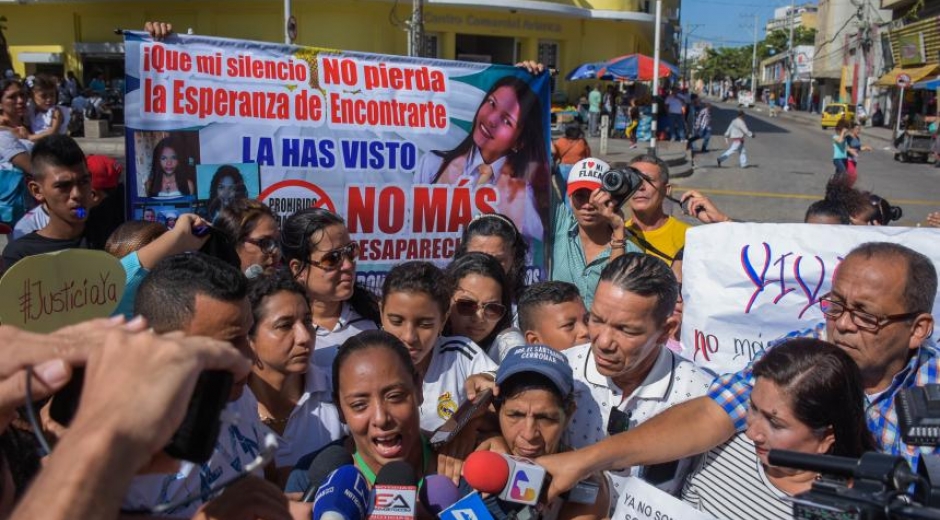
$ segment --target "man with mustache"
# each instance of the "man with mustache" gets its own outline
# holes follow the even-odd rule
[[[644,179],[637,190],[629,200],[632,218],[626,222],[627,239],[648,254],[654,255],[669,263],[673,261],[676,253],[685,246],[685,234],[690,225],[666,214],[663,208],[664,201],[672,186],[669,182],[668,166],[657,156],[644,154],[632,159],[628,165],[642,172]]]

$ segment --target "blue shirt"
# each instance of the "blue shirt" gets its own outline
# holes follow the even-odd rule
[[[868,397],[865,404],[868,426],[881,450],[891,455],[904,457],[915,469],[921,455],[940,453],[940,448],[927,446],[913,446],[905,444],[901,438],[899,422],[894,402],[896,394],[902,389],[940,382],[940,352],[931,340],[921,346],[903,369],[895,376],[887,389],[872,398]],[[733,421],[737,430],[742,432],[746,427],[746,419],[751,391],[754,385],[753,366],[759,356],[740,372],[723,375],[716,378],[707,395],[723,408]]]
[[[552,267],[551,280],[568,282],[577,286],[582,297],[586,308],[590,309],[601,272],[606,265],[611,253],[611,247],[607,247],[589,263],[587,262],[580,239],[577,221],[564,200],[556,204],[553,220],[554,226],[553,236]],[[642,252],[633,244],[627,241],[625,252]]]
[[[134,306],[137,292],[141,284],[150,271],[140,264],[138,253],[135,251],[121,258],[120,262],[126,273],[126,284],[120,302],[112,315],[123,315],[128,319],[133,317]]]

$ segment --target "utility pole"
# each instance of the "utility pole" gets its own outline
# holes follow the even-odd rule
[[[660,52],[661,27],[662,11],[662,0],[656,0],[655,26],[654,33],[653,89],[652,96],[656,97],[659,93]],[[656,156],[657,124],[658,117],[657,113],[659,104],[654,101],[652,107],[652,116],[650,144],[647,152]]]
[[[412,57],[422,57],[424,49],[423,5],[425,0],[412,0],[412,15],[408,25],[409,36],[408,49],[408,55]]]
[[[754,16],[754,22],[753,37],[754,41],[752,57],[751,91],[754,97],[755,104],[757,101],[757,86],[756,82],[757,70],[757,45],[758,23],[758,17],[756,13]]]
[[[867,95],[867,67],[868,63],[867,54],[868,49],[866,44],[869,40],[870,29],[869,16],[869,5],[867,0],[862,0],[857,16],[859,20],[859,26],[857,36],[856,62],[858,65],[858,85],[853,89],[857,92],[856,99],[856,104],[864,106]]]
[[[291,44],[292,40],[290,32],[290,27],[292,11],[291,0],[284,0],[284,34],[285,44]]]
[[[694,30],[703,26],[702,24],[690,24],[684,29],[685,35],[683,61],[683,81],[686,87],[689,87],[690,78],[688,54],[689,37],[694,31]]]
[[[793,41],[795,14],[795,4],[794,0],[791,0],[791,4],[788,13],[787,19],[789,27],[788,48],[786,62],[786,76],[784,106],[788,106],[791,94],[792,78],[794,65],[793,52]]]

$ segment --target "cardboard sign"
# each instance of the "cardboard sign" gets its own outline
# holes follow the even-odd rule
[[[742,368],[768,348],[787,339],[797,337],[826,338],[826,322],[819,307],[819,300],[830,291],[834,272],[841,261],[852,249],[866,242],[889,242],[898,243],[926,255],[938,266],[940,261],[940,229],[878,226],[838,226],[832,225],[732,223],[694,227],[687,232],[683,272],[684,313],[682,327],[683,356],[720,373],[734,372]],[[938,313],[940,306],[935,301],[934,314]]]
[[[625,481],[617,504],[611,520],[714,520],[714,517],[697,510],[690,505],[664,492],[636,477],[628,477]]]
[[[105,252],[81,249],[71,249],[28,257],[15,264],[0,280],[0,323],[35,332],[49,332],[90,319],[110,316],[119,303],[124,290],[126,277],[125,272],[118,259]]]

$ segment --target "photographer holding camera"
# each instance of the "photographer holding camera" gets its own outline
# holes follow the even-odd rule
[[[634,245],[625,240],[625,228],[623,219],[619,212],[619,205],[612,200],[611,194],[602,189],[601,177],[611,168],[606,162],[595,158],[587,158],[576,163],[568,173],[566,185],[556,176],[555,181],[558,198],[564,200],[564,193],[570,198],[571,208],[563,202],[556,204],[554,219],[554,241],[551,280],[568,282],[577,286],[587,309],[590,308],[601,271],[608,262],[628,251],[639,251]]]
[[[634,158],[629,162],[629,166],[639,171],[643,179],[637,186],[636,190],[629,199],[629,205],[633,217],[626,222],[626,230],[630,236],[629,240],[646,253],[657,257],[669,263],[673,261],[676,253],[685,246],[685,234],[690,225],[664,213],[663,205],[671,190],[668,167],[663,160],[651,154],[644,154]]]

